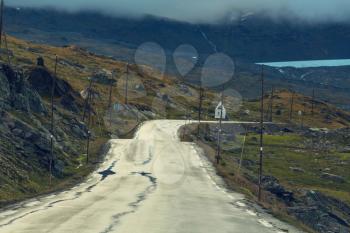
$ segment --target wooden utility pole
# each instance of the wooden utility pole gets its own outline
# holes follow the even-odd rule
[[[1,0],[0,13],[1,13],[0,22],[0,50],[2,47],[2,40],[4,37],[5,46],[7,55],[8,65],[11,66],[10,53],[8,46],[6,32],[5,34],[4,25],[4,0]]]
[[[91,92],[91,91],[93,80],[92,76],[89,80],[89,85],[87,91],[87,95],[85,99],[84,110],[83,114],[82,121],[85,121],[86,116],[89,105],[89,100]]]
[[[219,164],[221,159],[221,141],[222,125],[223,112],[224,104],[224,100],[223,91],[221,94],[221,103],[220,116],[219,123],[218,136],[217,147],[217,151],[216,160],[217,164]]]
[[[263,164],[263,143],[264,125],[264,66],[262,66],[261,77],[261,98],[260,121],[260,152],[259,171],[259,179],[258,196],[258,200],[261,201],[262,190],[262,182]]]
[[[311,112],[312,118],[314,116],[314,112],[315,100],[315,88],[313,88],[312,95],[312,103],[311,101],[312,105],[311,108]]]
[[[2,43],[3,27],[3,23],[4,7],[4,0],[1,0],[1,10],[0,25],[0,48],[2,48]]]
[[[50,172],[49,179],[49,183],[51,187],[52,181],[52,176],[53,176],[52,172],[52,168],[54,157],[54,100],[56,81],[57,72],[57,68],[58,58],[56,54],[55,61],[54,74],[52,78],[51,97],[51,134],[50,136],[51,150],[49,162],[49,174]]]
[[[128,89],[129,73],[129,63],[127,63],[126,72],[126,76],[125,91],[125,105],[129,104],[128,103]]]
[[[109,95],[108,104],[108,108],[111,108],[112,106],[112,102],[113,86],[114,82],[115,78],[114,80],[114,75],[115,75],[113,71],[112,74],[112,75],[110,83]]]
[[[110,84],[109,97],[108,104],[109,114],[109,118],[110,128],[112,125],[112,110],[113,112],[112,103],[112,98],[113,90],[113,86],[115,79],[115,74],[113,70],[112,75],[111,82]]]
[[[204,96],[204,91],[202,85],[200,85],[199,92],[199,99],[198,116],[198,120],[197,137],[201,136],[200,135],[200,128],[201,122],[202,112],[202,108]]]
[[[293,110],[294,104],[294,99],[295,93],[296,92],[292,91],[290,103],[290,110],[289,117],[289,121],[292,121],[293,117],[293,112],[294,108]]]
[[[87,142],[86,153],[87,153],[86,160],[87,165],[89,162],[89,151],[91,135],[91,129],[90,131],[91,121],[91,114],[92,98],[93,100],[92,93],[92,84],[90,89],[89,87],[88,102],[88,107],[89,105],[88,112],[88,120],[87,124],[88,132]]]
[[[274,87],[272,87],[271,92],[270,98],[269,101],[268,115],[268,119],[271,123],[273,120],[273,108],[274,92]]]

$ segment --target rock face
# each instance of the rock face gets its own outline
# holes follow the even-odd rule
[[[288,209],[289,213],[295,216],[306,225],[314,229],[318,232],[323,233],[346,233],[350,231],[350,206],[336,199],[332,198],[326,196],[321,193],[313,191],[305,191],[304,195],[300,198],[302,199],[292,207]]]
[[[38,66],[30,70],[28,77],[28,81],[33,89],[35,89],[40,95],[45,96],[51,96],[53,83],[55,80],[55,89],[54,93],[55,97],[61,97],[73,91],[69,84],[65,81],[57,78],[53,81],[54,77],[51,74],[45,67]]]
[[[291,205],[291,203],[295,200],[293,196],[293,193],[286,190],[279,182],[275,177],[269,176],[264,176],[262,180],[262,184],[264,189],[274,194],[279,198],[283,200],[286,204]]]
[[[0,64],[0,168],[0,206],[2,199],[2,193],[12,194],[10,192],[19,192],[25,194],[36,193],[48,175],[49,163],[51,148],[50,116],[47,109],[51,106],[43,100],[41,96],[46,96],[50,92],[48,86],[51,86],[52,77],[48,71],[43,67],[34,68],[29,74],[28,80],[23,71],[14,69],[6,65]],[[87,128],[84,123],[79,121],[79,102],[83,100],[78,99],[69,84],[57,78],[57,84],[55,88],[55,95],[60,99],[56,100],[54,116],[55,120],[54,135],[54,148],[53,171],[55,178],[59,179],[69,175],[66,170],[71,166],[75,167],[78,166],[76,159],[78,155],[82,153],[82,146],[87,136]]]
[[[6,65],[1,65],[0,72],[0,86],[1,84],[0,93],[0,105],[6,109],[15,108],[13,109],[24,111],[28,113],[33,112],[45,115],[47,111],[40,97],[37,92],[32,91],[30,86],[25,80],[24,75],[20,72],[16,72]]]
[[[272,193],[286,204],[288,213],[293,216],[306,225],[318,232],[323,233],[346,233],[350,232],[350,206],[343,202],[337,199],[329,197],[319,192],[308,190],[303,190],[301,195],[299,194],[295,198],[293,193],[288,191],[280,184],[276,178],[269,176],[265,176],[262,180],[262,184],[264,189]]]

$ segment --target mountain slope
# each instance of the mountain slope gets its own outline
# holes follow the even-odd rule
[[[122,46],[132,50],[141,44],[150,41],[158,43],[168,51],[172,51],[178,46],[184,43],[194,45],[203,57],[213,52],[213,44],[221,52],[225,53],[235,58],[251,62],[321,59],[329,59],[350,58],[350,49],[347,45],[350,38],[350,25],[333,23],[317,24],[307,24],[299,22],[280,21],[272,20],[255,15],[241,20],[213,25],[195,25],[151,17],[136,19],[115,18],[92,12],[70,13],[62,12],[49,9],[38,9],[22,8],[18,10],[14,8],[7,8],[5,16],[8,31],[17,36],[24,38],[61,45],[76,43],[81,46],[85,46],[94,51],[103,51],[107,48],[115,48],[115,51],[108,51],[114,56],[126,58],[116,49]]]

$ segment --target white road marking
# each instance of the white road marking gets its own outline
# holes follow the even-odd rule
[[[267,221],[263,219],[259,219],[258,222],[264,226],[268,228],[272,228],[274,226],[272,225]]]
[[[236,204],[241,207],[246,207],[246,204],[245,204],[241,202],[237,201]]]
[[[247,213],[252,216],[257,216],[257,213],[253,212],[255,211],[250,210],[246,210]]]

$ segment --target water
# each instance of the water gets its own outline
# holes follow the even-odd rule
[[[290,67],[299,68],[318,67],[322,67],[326,66],[330,67],[339,66],[350,66],[350,59],[338,59],[334,60],[318,60],[298,61],[292,61],[278,62],[256,63],[260,65],[265,65],[273,67]]]

